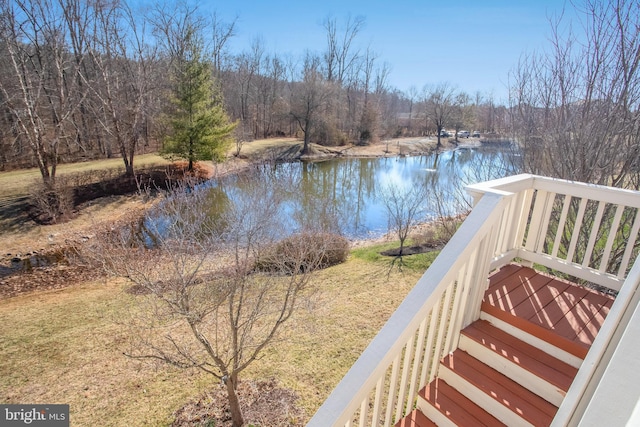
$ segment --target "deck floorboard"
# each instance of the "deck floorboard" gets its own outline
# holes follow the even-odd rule
[[[492,306],[494,312],[498,310],[529,322],[537,327],[547,330],[569,341],[586,348],[590,347],[605,319],[615,298],[610,295],[541,273],[527,267],[508,265],[491,275],[488,289],[485,293],[484,303]]]

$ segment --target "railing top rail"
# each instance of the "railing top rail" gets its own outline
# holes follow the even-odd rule
[[[546,191],[583,198],[636,208],[640,208],[640,192],[631,190],[604,186],[541,176],[528,174],[521,174],[484,182],[467,186],[467,191],[476,198],[488,192],[504,191],[511,192],[517,192],[529,189],[545,190]]]
[[[498,221],[505,197],[497,194],[488,194],[474,209],[457,232],[383,327],[307,425],[309,427],[341,426],[346,423],[365,397],[362,393],[366,393],[374,387],[377,380],[392,362],[395,355],[393,349],[402,347],[427,314],[429,309],[437,303],[440,293],[455,276],[460,267],[475,249],[473,242],[479,241],[478,237],[488,232],[493,224],[492,217]],[[332,420],[329,425],[326,420]]]

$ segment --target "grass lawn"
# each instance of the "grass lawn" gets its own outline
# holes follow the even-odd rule
[[[199,372],[140,364],[122,356],[125,328],[117,323],[132,306],[134,297],[123,292],[124,283],[109,279],[55,291],[35,293],[0,301],[0,396],[3,403],[70,403],[72,426],[118,426],[169,425],[173,418],[171,414],[189,400],[198,396],[209,387],[220,387],[212,379]],[[318,290],[294,316],[280,340],[244,373],[244,378],[263,379],[277,378],[280,385],[294,390],[300,397],[299,403],[304,409],[308,420],[353,363],[416,282],[433,255],[412,255],[402,272],[393,269],[389,275],[389,260],[374,256],[383,246],[355,250],[346,263],[318,272],[315,278]]]
[[[72,426],[148,426],[169,425],[173,419],[173,412],[208,389],[221,386],[204,373],[138,363],[123,356],[126,328],[119,323],[134,306],[135,297],[124,292],[125,282],[110,279],[69,287],[61,290],[37,292],[0,301],[0,400],[4,403],[69,403]],[[386,321],[434,258],[434,253],[405,257],[402,271],[389,269],[390,259],[380,256],[377,252],[397,246],[396,241],[387,244],[354,249],[346,263],[318,272],[315,278],[318,289],[293,316],[279,341],[263,353],[263,357],[250,366],[241,378],[260,380],[276,378],[280,385],[294,391],[300,398],[299,404],[307,415],[305,420],[291,420],[303,425],[313,414]],[[5,253],[18,253],[64,243],[67,238],[90,235],[97,224],[115,220],[135,209],[144,210],[146,203],[133,195],[99,200],[86,205],[70,223],[41,226],[26,221],[6,228],[0,220],[0,245]],[[0,173],[0,201],[29,194],[34,183],[39,183],[40,175],[37,169]],[[293,150],[301,142],[294,139],[252,141],[243,145],[242,154],[250,159]],[[58,175],[106,169],[125,169],[120,158],[59,166]],[[136,156],[136,167],[168,164],[161,156],[150,154]]]
[[[39,169],[32,168],[0,173],[0,198],[5,197],[15,197],[28,195],[34,184],[40,184],[42,179]],[[124,164],[122,158],[116,158],[58,165],[57,170],[57,176],[64,176],[65,174],[76,173],[99,170],[121,169],[124,174]],[[135,167],[143,167],[168,164],[171,162],[156,154],[146,154],[142,155],[137,155],[134,160]]]

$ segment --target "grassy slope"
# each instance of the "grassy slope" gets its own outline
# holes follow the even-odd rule
[[[204,374],[138,364],[124,357],[122,351],[124,329],[117,321],[129,310],[132,297],[122,292],[123,283],[109,282],[89,283],[61,290],[36,293],[0,301],[0,401],[7,403],[70,403],[73,426],[104,425],[165,425],[171,423],[173,411],[215,384]],[[276,376],[282,385],[298,392],[308,417],[312,415],[398,305],[430,262],[431,256],[407,256],[407,266],[402,274],[395,270],[388,276],[388,261],[375,254],[393,244],[383,247],[355,249],[348,263],[319,272],[317,276],[318,291],[293,318],[283,340],[271,348],[244,374],[244,378],[267,379]],[[97,222],[143,206],[134,196],[95,202],[70,223],[48,226],[20,225],[19,230],[2,230],[0,242],[7,250],[42,245],[53,237],[56,242],[73,233],[83,232]],[[0,199],[27,194],[31,185],[39,179],[39,171],[31,170],[0,173]],[[256,158],[275,151],[288,150],[299,142],[294,140],[270,141],[246,143],[241,152],[249,158]],[[60,173],[123,167],[120,158],[60,166]],[[163,164],[166,160],[154,155],[136,156],[136,165]]]
[[[14,197],[28,195],[34,183],[38,185],[41,181],[41,176],[38,168],[32,168],[6,172],[0,172],[0,197]],[[124,173],[124,165],[122,159],[118,158],[98,160],[77,163],[59,165],[57,169],[57,175],[59,176],[71,173],[76,173],[104,169],[121,169]],[[135,166],[140,167],[169,164],[167,160],[156,154],[144,154],[135,157]]]
[[[122,291],[122,283],[110,281],[104,283],[91,283],[59,291],[38,293],[0,301],[0,379],[0,397],[2,402],[41,403],[70,403],[73,426],[95,425],[97,419],[101,425],[165,425],[171,422],[173,411],[208,387],[218,386],[203,374],[139,364],[123,357],[121,345],[125,329],[117,322],[130,307],[132,297]],[[387,277],[388,260],[365,260],[366,254],[376,251],[360,249],[344,264],[319,272],[315,278],[319,289],[292,320],[283,340],[271,348],[244,374],[245,378],[265,379],[276,377],[282,385],[296,391],[302,397],[300,402],[309,418],[342,377],[417,280],[423,270],[407,269],[402,274],[395,270]]]

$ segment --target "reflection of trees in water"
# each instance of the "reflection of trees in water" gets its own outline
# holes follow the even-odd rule
[[[471,199],[464,188],[468,185],[519,173],[520,169],[514,153],[488,148],[462,148],[448,153],[447,159],[438,171],[438,179],[433,181],[433,189],[430,203],[435,216],[454,216],[460,213],[468,212],[471,208]]]
[[[149,211],[145,217],[141,218],[124,229],[119,231],[126,239],[131,247],[142,246],[148,248],[158,247],[160,243],[175,238],[171,234],[172,226],[176,225],[178,221],[190,220],[198,215],[198,210],[203,210],[206,214],[207,221],[203,222],[201,233],[206,234],[214,230],[221,233],[228,224],[225,215],[232,201],[224,187],[217,186],[206,186],[195,191],[205,191],[204,197],[198,199],[198,203],[191,204],[175,203],[175,199],[170,197]],[[193,190],[181,189],[187,193]]]
[[[302,189],[296,215],[297,220],[306,226],[324,229],[327,224],[334,224],[336,219],[348,233],[357,232],[365,221],[367,201],[372,197],[374,186],[375,166],[375,160],[369,159],[349,159],[344,161],[336,162],[302,163],[301,169],[302,173]]]
[[[371,232],[381,232],[386,230],[386,221],[384,211],[377,194],[386,179],[399,179],[404,186],[426,185],[429,190],[426,210],[427,219],[445,215],[451,216],[468,211],[471,207],[469,198],[464,189],[466,185],[509,175],[519,172],[517,162],[519,158],[512,153],[493,149],[464,148],[453,151],[444,151],[427,156],[396,158],[345,159],[314,163],[287,163],[259,165],[243,175],[229,176],[204,186],[208,190],[206,208],[213,222],[234,201],[252,188],[251,182],[266,182],[270,191],[277,191],[285,201],[280,214],[290,232],[304,229],[336,231],[331,229],[338,223],[344,235],[361,236]],[[169,222],[168,218],[155,218],[151,223],[147,220],[135,230],[138,240],[152,242]]]

